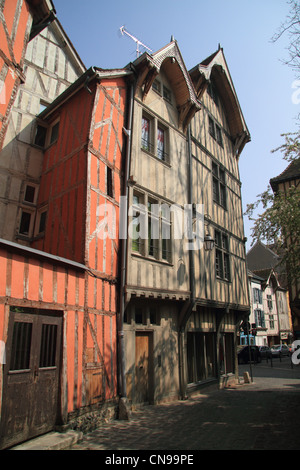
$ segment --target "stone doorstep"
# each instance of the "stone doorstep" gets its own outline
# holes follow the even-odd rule
[[[72,430],[67,431],[62,433],[56,432],[50,432],[41,436],[37,437],[18,445],[11,448],[8,450],[65,450],[69,449],[83,438],[83,434],[84,433]]]

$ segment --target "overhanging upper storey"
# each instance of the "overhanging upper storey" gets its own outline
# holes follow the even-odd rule
[[[172,40],[169,44],[152,54],[145,53],[138,58],[133,64],[137,73],[137,84],[142,90],[142,98],[145,99],[157,75],[162,71],[166,76],[174,94],[179,114],[179,125],[185,130],[190,121],[194,115],[201,107],[198,99],[191,79],[185,65],[176,41]]]
[[[222,101],[226,114],[231,136],[233,140],[235,149],[235,154],[239,156],[245,144],[250,141],[250,134],[244,119],[236,93],[224,55],[222,47],[216,52],[195,67],[189,72],[195,88],[198,99],[200,100],[209,83],[212,82],[218,93]]]

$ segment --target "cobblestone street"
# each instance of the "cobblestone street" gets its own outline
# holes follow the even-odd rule
[[[300,366],[291,368],[290,361],[287,357],[282,362],[273,360],[273,368],[267,362],[252,366],[253,383],[238,385],[234,388],[219,390],[211,390],[188,400],[153,406],[146,406],[133,413],[130,421],[113,421],[84,436],[82,441],[73,446],[74,450],[245,450],[263,449],[290,450],[300,449],[299,428],[300,378]],[[249,371],[249,365],[239,366],[239,376],[243,376],[244,371]]]

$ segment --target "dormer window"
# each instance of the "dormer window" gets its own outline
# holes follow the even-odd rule
[[[161,95],[161,84],[159,80],[155,79],[152,85],[152,89],[157,92],[157,93]]]
[[[210,82],[208,86],[207,91],[209,95],[213,100],[216,105],[218,106],[218,96],[215,88],[213,84]]]
[[[171,103],[172,101],[172,95],[170,90],[164,85],[163,86],[163,97],[167,102]]]

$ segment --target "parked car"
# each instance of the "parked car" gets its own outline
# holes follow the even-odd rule
[[[249,347],[250,346],[246,345],[244,346],[239,346],[238,349],[238,363],[241,364],[245,364],[249,362]],[[261,361],[261,354],[259,350],[259,347],[252,345],[250,347],[251,351],[251,362],[260,363]]]
[[[273,357],[277,357],[290,356],[290,348],[285,344],[279,344],[277,345],[273,345],[271,348],[271,352]]]
[[[268,358],[272,357],[272,353],[270,348],[267,346],[259,346],[259,350],[261,355],[261,358]]]

